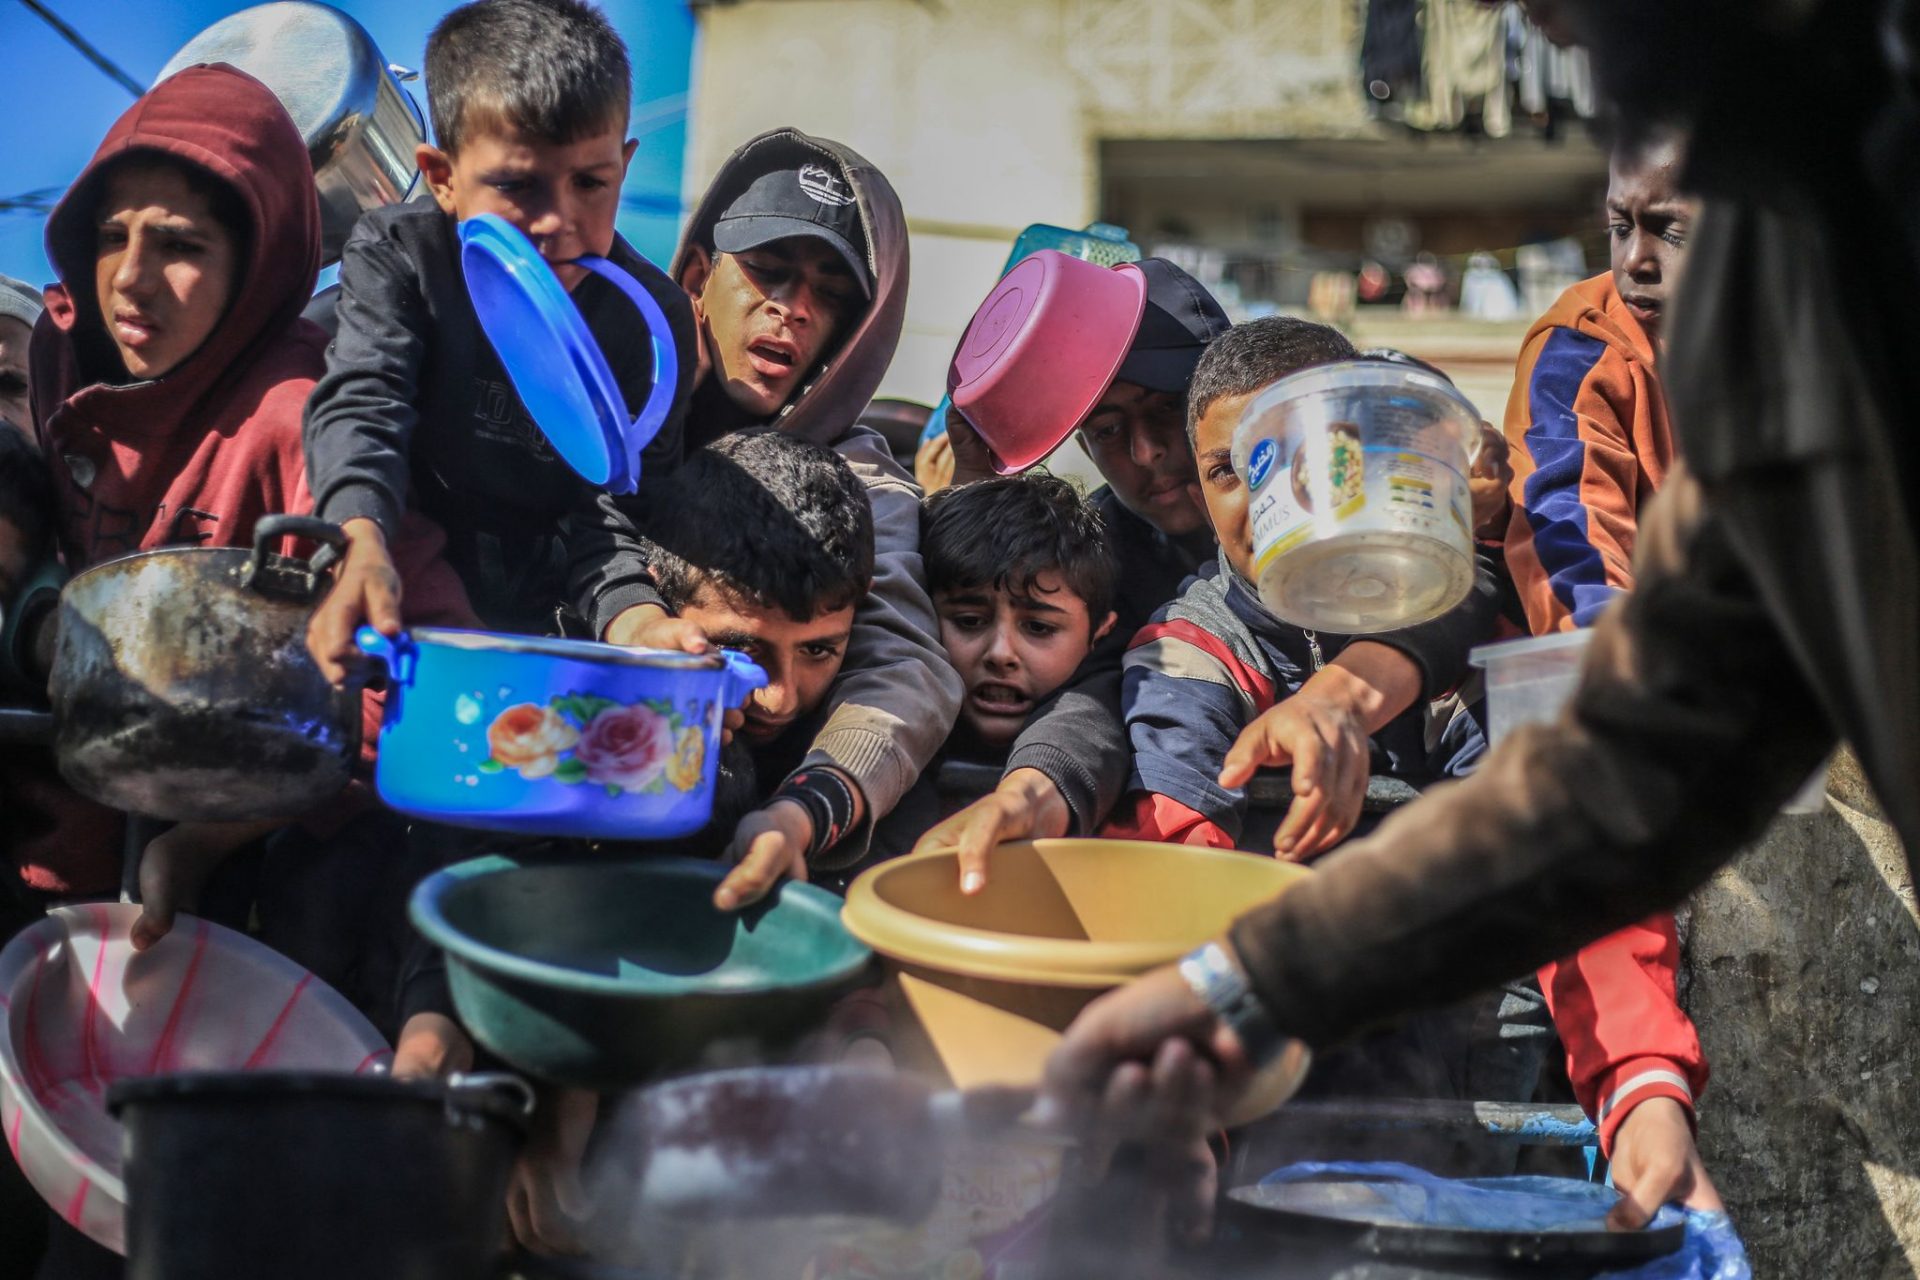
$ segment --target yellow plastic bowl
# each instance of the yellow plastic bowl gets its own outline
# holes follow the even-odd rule
[[[879,864],[859,877],[850,888],[842,917],[849,931],[883,957],[938,1066],[958,1087],[1038,1084],[1047,1056],[1073,1018],[1100,993],[1173,961],[1202,942],[1221,934],[1238,915],[1298,883],[1310,871],[1266,856],[1140,841],[1053,839],[1002,845],[991,854],[986,888],[971,897],[959,893],[957,858],[950,851],[916,855]],[[1306,1051],[1296,1047],[1268,1069],[1250,1101],[1260,1115],[1291,1095],[1306,1067]]]

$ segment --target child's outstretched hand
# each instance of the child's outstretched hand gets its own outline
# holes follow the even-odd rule
[[[912,852],[952,851],[956,853],[962,895],[972,895],[985,888],[991,850],[1007,841],[1061,836],[1066,834],[1072,816],[1068,806],[1054,782],[1035,768],[1020,768],[1007,773],[992,792],[932,827],[916,843]]]
[[[473,1042],[453,1019],[441,1013],[423,1012],[411,1016],[402,1027],[396,1043],[391,1069],[392,1076],[397,1079],[440,1079],[471,1070],[475,1054]]]
[[[813,838],[813,822],[805,807],[793,800],[779,800],[752,812],[741,820],[724,858],[735,865],[714,893],[714,906],[723,911],[737,910],[758,901],[772,891],[783,877],[803,881],[807,879],[806,852]]]
[[[372,519],[355,518],[342,525],[349,545],[336,573],[332,588],[310,617],[307,634],[308,650],[325,678],[337,687],[345,687],[353,676],[367,669],[368,659],[355,642],[355,632],[363,622],[392,639],[401,632],[401,579],[379,527]]]
[[[1615,1133],[1610,1167],[1613,1183],[1622,1196],[1607,1218],[1610,1230],[1637,1230],[1644,1227],[1662,1205],[1673,1201],[1694,1209],[1723,1210],[1724,1206],[1704,1167],[1685,1107],[1670,1097],[1652,1097],[1635,1106]]]
[[[1480,451],[1473,464],[1469,478],[1473,527],[1477,537],[1496,540],[1503,537],[1511,508],[1510,487],[1513,477],[1509,445],[1503,434],[1484,420],[1480,426]]]
[[[1321,699],[1304,689],[1269,709],[1245,728],[1229,751],[1217,782],[1226,789],[1244,788],[1260,767],[1291,764],[1294,799],[1275,837],[1276,856],[1302,863],[1330,849],[1351,832],[1360,818],[1370,770],[1370,751],[1367,730],[1352,712],[1332,699]]]
[[[138,875],[142,909],[130,932],[130,942],[135,951],[145,951],[171,932],[177,913],[193,909],[207,877],[220,862],[246,844],[275,830],[281,824],[273,822],[243,823],[181,823],[149,841],[143,852]]]
[[[593,1207],[582,1181],[582,1165],[598,1112],[599,1095],[576,1088],[540,1089],[527,1146],[515,1164],[507,1191],[508,1216],[515,1240],[527,1251],[549,1255],[579,1255],[586,1252],[583,1236]]]

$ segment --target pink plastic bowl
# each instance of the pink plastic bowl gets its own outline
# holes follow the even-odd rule
[[[1143,273],[1131,263],[1109,268],[1052,250],[1040,250],[1016,263],[975,312],[952,360],[947,383],[953,403],[992,448],[996,469],[1007,475],[1029,468],[1057,448],[1100,399],[1126,356],[1144,312],[1147,285]]]
[[[106,1110],[108,1085],[123,1078],[202,1070],[273,1069],[369,1071],[386,1065],[391,1052],[376,1030],[345,999],[291,961],[229,929],[181,915],[172,933],[144,953],[134,953],[127,936],[141,908],[119,903],[60,908],[18,935],[0,953],[0,1009],[6,1015],[6,1036],[0,1039],[0,1130],[26,1176],[55,1211],[101,1245],[124,1253],[124,1197],[121,1126]]]

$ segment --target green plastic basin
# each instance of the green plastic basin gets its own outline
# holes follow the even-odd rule
[[[411,918],[422,934],[445,951],[454,1006],[477,1042],[519,1070],[556,1082],[609,1092],[700,1062],[723,1044],[757,1056],[778,1049],[819,1024],[829,1004],[861,979],[872,953],[841,926],[839,899],[812,886],[790,882],[746,912],[721,913],[710,899],[727,868],[712,862],[683,859],[538,863],[493,856],[457,864],[422,881],[411,899]]]

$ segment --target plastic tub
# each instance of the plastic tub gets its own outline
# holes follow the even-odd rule
[[[391,1053],[379,1034],[345,999],[287,959],[231,930],[193,917],[181,917],[172,932],[144,953],[134,953],[127,937],[141,907],[116,903],[60,908],[19,934],[0,953],[0,1006],[7,1014],[7,1034],[0,1042],[0,1128],[28,1180],[67,1222],[109,1249],[124,1251],[123,1128],[107,1109],[106,1090],[117,1080],[179,1072],[279,1069],[361,1073],[384,1065]]]
[[[1524,725],[1555,720],[1578,684],[1585,653],[1592,634],[1588,629],[1476,647],[1469,653],[1472,664],[1485,670],[1491,745],[1497,745],[1505,736]]]
[[[1225,929],[1237,916],[1311,875],[1308,869],[1264,856],[1140,841],[1059,839],[1006,844],[993,851],[988,886],[975,896],[959,893],[956,855],[939,851],[892,860],[864,872],[850,887],[844,914],[850,932],[884,956],[937,1069],[961,1089],[987,1085],[1033,1086],[1039,1082],[1047,1057],[1072,1019],[1100,993],[1169,963]],[[1307,1052],[1296,1045],[1275,1062],[1237,1121],[1263,1114],[1289,1097],[1306,1071]]]
[[[525,864],[497,856],[460,863],[425,879],[414,893],[410,912],[417,929],[447,953],[451,993],[462,1020],[477,1041],[514,1067],[551,1081],[610,1091],[644,1082],[667,1069],[694,1065],[717,1042],[739,1042],[761,1050],[783,1046],[818,1024],[830,1004],[866,972],[872,954],[840,924],[837,899],[812,885],[789,882],[745,911],[721,913],[710,899],[729,868],[717,863],[668,857],[629,862]]]
[[[1131,263],[1109,268],[1052,250],[1039,250],[1012,267],[979,306],[959,341],[946,381],[953,403],[991,448],[995,469],[1008,475],[1032,467],[1059,446],[1101,398],[1126,356],[1144,313],[1147,285],[1143,272]]]
[[[1249,487],[1256,587],[1263,602],[1281,619],[1304,628],[1354,636],[1409,627],[1445,614],[1466,598],[1474,580],[1468,471],[1479,441],[1479,414],[1445,379],[1415,368],[1362,359],[1318,367],[1281,379],[1247,406],[1233,436],[1232,464]]]

